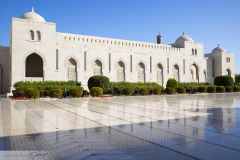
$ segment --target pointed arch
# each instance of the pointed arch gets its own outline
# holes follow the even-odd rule
[[[164,79],[163,72],[163,68],[162,64],[159,63],[157,66],[157,76],[156,74],[157,78],[157,83],[163,86]]]
[[[77,75],[78,77],[77,72],[77,62],[74,58],[70,58],[68,61],[67,66],[67,72],[68,80],[71,81],[77,81]]]
[[[143,62],[140,62],[138,65],[138,81],[141,82],[145,82],[145,78],[146,80],[145,75],[145,69],[146,71],[145,66]]]
[[[30,40],[34,40],[35,38],[34,32],[35,31],[31,30],[29,32],[29,38]]]
[[[30,55],[26,57],[25,66],[25,77],[43,77],[43,61],[42,57],[35,53],[34,53],[30,54]]]
[[[103,66],[101,61],[98,59],[96,61],[95,59],[94,66],[94,75],[103,75],[103,70],[102,66]]]
[[[124,82],[125,80],[125,66],[124,62],[120,61],[118,62],[117,73],[117,81],[120,82]]]
[[[37,34],[38,41],[41,41],[41,32],[39,31],[36,32]]]
[[[228,68],[226,71],[226,75],[230,77],[232,76],[231,73],[232,75],[231,71],[232,70]]]
[[[173,78],[179,82],[180,82],[180,74],[179,67],[176,63],[173,68]]]
[[[195,63],[190,66],[191,81],[194,82],[199,82],[199,68],[198,67]]]

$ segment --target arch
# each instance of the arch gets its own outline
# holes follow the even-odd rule
[[[231,77],[231,73],[232,75],[231,70],[231,69],[228,68],[226,71],[226,75],[230,77]]]
[[[102,68],[102,63],[98,58],[96,61],[95,59],[94,66],[94,73],[95,77],[97,75],[103,75]]]
[[[157,83],[163,86],[164,79],[163,74],[163,68],[162,64],[159,63],[157,66]]]
[[[145,67],[144,63],[140,62],[138,65],[138,81],[141,82],[145,82]]]
[[[41,32],[39,31],[37,31],[37,35],[38,41],[41,41]]]
[[[43,61],[42,57],[35,53],[34,53],[30,54],[30,55],[26,57],[25,66],[25,77],[39,77],[43,78]]]
[[[195,63],[193,64],[192,64],[190,68],[191,80],[193,82],[199,82],[199,71],[198,67]]]
[[[124,82],[125,80],[125,64],[121,61],[118,62],[117,73],[117,81],[120,82]]]
[[[173,76],[175,80],[176,79],[179,83],[180,81],[180,74],[179,67],[176,63],[174,66]]]
[[[29,38],[30,40],[34,40],[35,38],[34,32],[35,31],[31,30],[29,32]]]
[[[68,81],[77,81],[77,61],[75,59],[71,58],[68,60],[67,67],[67,71]]]

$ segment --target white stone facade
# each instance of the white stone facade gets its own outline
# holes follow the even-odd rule
[[[12,86],[19,81],[42,81],[55,80],[59,81],[76,80],[81,82],[84,88],[87,88],[87,84],[88,78],[94,75],[103,75],[109,77],[110,81],[145,82],[156,82],[164,86],[169,78],[175,78],[180,82],[213,82],[213,76],[225,75],[228,69],[229,75],[234,76],[234,55],[220,47],[215,48],[211,54],[204,55],[203,44],[195,42],[189,36],[183,35],[178,38],[175,43],[169,45],[161,44],[161,37],[158,35],[158,44],[150,43],[98,37],[63,33],[56,32],[56,23],[46,22],[43,17],[32,11],[25,14],[20,18],[12,18],[10,47],[6,49],[0,49],[1,74],[1,92],[10,92]]]

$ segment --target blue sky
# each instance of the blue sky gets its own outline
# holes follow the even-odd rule
[[[240,73],[240,44],[240,0],[70,0],[66,1],[62,0],[1,0],[0,11],[0,45],[9,46],[10,31],[9,33],[11,17],[19,17],[24,13],[31,10],[31,6],[35,8],[36,12],[43,16],[47,21],[57,23],[57,31],[70,33],[92,35],[108,37],[151,42],[155,42],[156,34],[161,33],[164,43],[168,44],[173,42],[184,32],[192,37],[195,41],[203,43],[205,47],[205,53],[208,53],[219,44],[235,54],[236,71]]]

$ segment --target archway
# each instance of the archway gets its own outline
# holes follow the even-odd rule
[[[231,77],[231,70],[228,68],[226,71],[226,75],[230,77]]]
[[[163,68],[161,64],[158,64],[157,67],[157,83],[163,86]]]
[[[145,66],[142,62],[138,64],[138,81],[141,82],[145,82]]]
[[[199,79],[198,68],[196,64],[192,64],[190,68],[191,80],[193,82],[199,82]]]
[[[99,75],[103,75],[102,68],[102,62],[101,61],[97,59],[94,64],[94,74],[95,76]]]
[[[77,81],[77,63],[75,59],[71,58],[68,60],[67,66],[67,70],[68,80],[71,81]]]
[[[30,55],[26,58],[26,59],[25,77],[39,78],[43,78],[43,61],[42,59],[38,54],[34,53]]]
[[[174,65],[174,72],[173,70],[174,74],[174,79],[178,81],[179,83],[180,79],[179,71],[179,67],[176,63],[176,65]]]
[[[125,81],[125,64],[121,61],[118,62],[117,75],[117,80],[118,82],[122,82]]]

